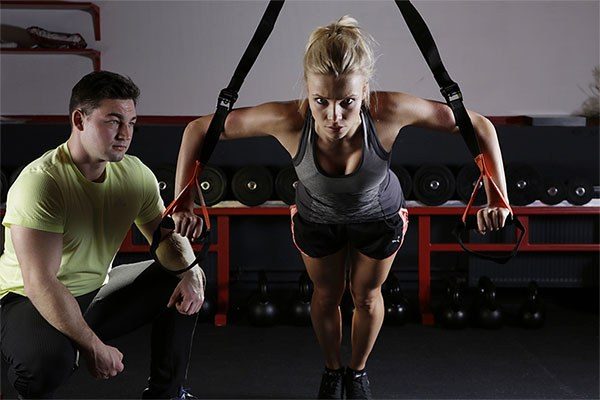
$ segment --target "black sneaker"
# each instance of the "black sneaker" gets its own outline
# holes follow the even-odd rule
[[[181,387],[179,393],[177,397],[172,400],[190,400],[197,399],[199,398],[193,395],[189,392],[189,388],[185,388]]]
[[[199,399],[191,394],[187,388],[180,387],[178,393],[176,397],[171,398],[171,400],[188,400]],[[155,394],[157,393],[148,387],[142,392],[142,399],[162,399],[167,398],[163,395]]]
[[[370,387],[370,383],[367,375],[366,368],[361,371],[355,371],[347,367],[345,377],[345,383],[346,399],[371,399],[372,397]]]
[[[344,387],[343,383],[344,373],[344,367],[336,370],[325,368],[325,371],[323,373],[321,382],[318,394],[318,399],[343,399],[343,391]]]

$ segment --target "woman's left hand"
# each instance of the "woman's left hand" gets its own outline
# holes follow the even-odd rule
[[[488,206],[481,209],[477,212],[477,219],[478,229],[479,233],[484,234],[490,231],[496,231],[503,228],[505,224],[507,218],[511,211],[507,208],[498,206]]]

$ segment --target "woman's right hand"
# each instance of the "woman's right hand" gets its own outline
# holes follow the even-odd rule
[[[175,232],[193,241],[201,235],[204,225],[203,219],[192,211],[188,210],[183,210],[181,211],[175,211],[172,215],[175,225]]]

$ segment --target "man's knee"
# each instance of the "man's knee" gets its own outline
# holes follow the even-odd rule
[[[14,363],[9,368],[9,379],[20,395],[29,398],[45,398],[52,397],[53,393],[68,379],[73,372],[76,366],[76,353],[73,347],[67,351],[43,354],[31,354],[31,356]]]

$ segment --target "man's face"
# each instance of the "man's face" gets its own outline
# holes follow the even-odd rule
[[[80,134],[83,147],[92,161],[101,161],[112,162],[121,161],[129,147],[133,134],[133,130],[137,117],[134,101],[130,99],[126,100],[114,99],[105,99],[100,102],[100,106],[96,108],[88,115],[83,116],[83,129]]]

